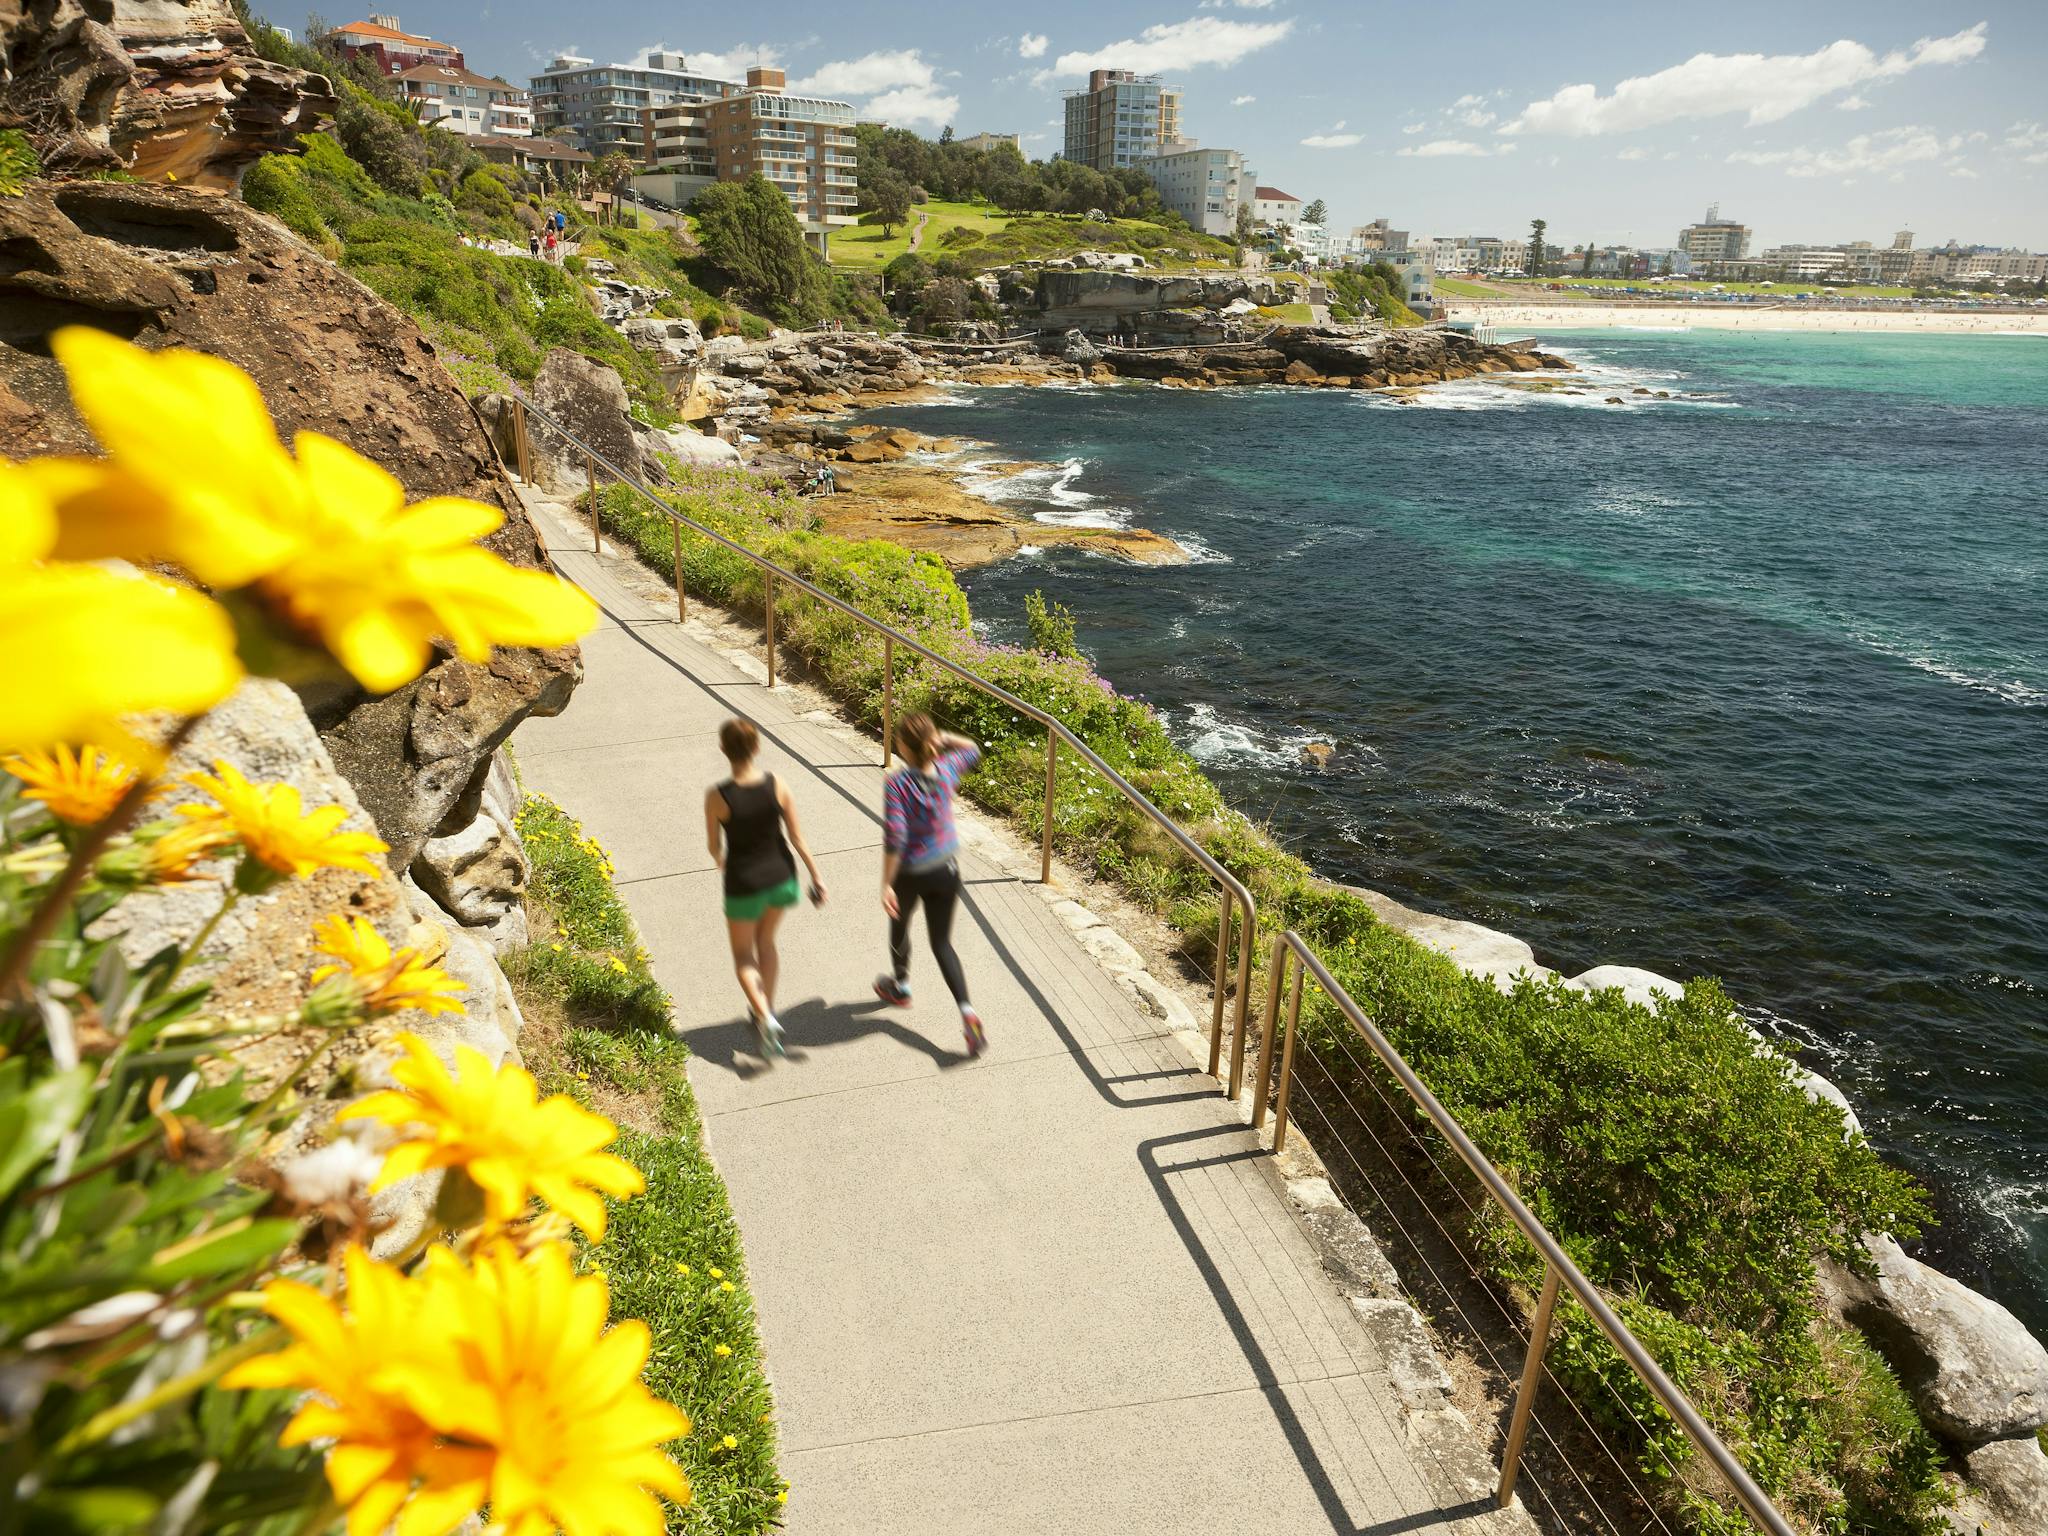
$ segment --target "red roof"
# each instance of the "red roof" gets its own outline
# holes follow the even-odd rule
[[[1299,203],[1303,200],[1279,189],[1259,185],[1255,190],[1255,201],[1281,201]]]
[[[500,80],[484,77],[471,70],[445,65],[424,63],[399,72],[394,78],[404,81],[419,82],[453,83],[521,96],[527,94],[524,90]]]
[[[396,42],[455,52],[454,46],[391,28],[369,21],[357,21],[334,29],[336,33],[382,42]]]

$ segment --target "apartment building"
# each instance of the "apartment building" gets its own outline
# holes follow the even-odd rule
[[[1018,150],[1021,154],[1021,135],[1013,133],[982,132],[955,140],[958,144],[967,149],[981,151],[990,151],[1006,147]]]
[[[1747,255],[1752,230],[1736,222],[1721,220],[1718,205],[1710,205],[1703,221],[1680,229],[1677,244],[1695,263],[1709,265],[1743,260]]]
[[[857,191],[854,108],[846,101],[787,94],[784,70],[767,68],[749,69],[745,85],[736,94],[708,102],[704,115],[711,165],[718,181],[737,181],[759,172],[788,197],[800,225],[823,252],[829,249],[830,231],[855,223]]]
[[[484,77],[461,67],[422,63],[394,76],[406,101],[416,103],[420,121],[468,135],[527,137],[534,131],[528,92],[502,81]]]
[[[1410,232],[1391,228],[1388,218],[1380,217],[1369,224],[1351,227],[1347,242],[1349,252],[1360,254],[1374,254],[1409,250]]]
[[[1304,204],[1303,200],[1274,187],[1256,186],[1254,190],[1253,213],[1255,223],[1266,229],[1292,225],[1298,221]]]
[[[545,70],[530,78],[533,131],[544,136],[569,139],[596,157],[617,150],[639,160],[647,137],[641,114],[649,108],[721,98],[741,90],[737,84],[690,71],[683,53],[650,48],[632,62],[600,65],[578,55],[558,55]]]
[[[1201,233],[1228,238],[1234,233],[1239,209],[1250,205],[1256,182],[1239,151],[1224,149],[1205,149],[1188,143],[1139,163],[1159,192],[1162,204]]]
[[[1157,76],[1139,76],[1127,70],[1092,70],[1087,89],[1067,92],[1064,99],[1064,158],[1104,172],[1132,167],[1180,144],[1181,89],[1163,85]]]
[[[346,56],[368,56],[380,74],[393,75],[424,63],[457,68],[466,68],[463,54],[457,46],[404,32],[396,14],[372,13],[367,20],[348,23],[324,34],[318,39]]]

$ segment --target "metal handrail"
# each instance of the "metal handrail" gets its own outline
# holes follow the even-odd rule
[[[1543,1258],[1546,1269],[1505,1444],[1497,1500],[1504,1507],[1510,1502],[1529,1428],[1560,1287],[1570,1291],[1638,1377],[1725,1480],[1750,1519],[1770,1536],[1795,1536],[1793,1529],[1724,1443],[1512,1187],[1297,932],[1290,930],[1274,935],[1269,973],[1264,1032],[1255,1078],[1252,1126],[1263,1126],[1276,1039],[1280,1040],[1279,1080],[1274,1105],[1274,1153],[1284,1148],[1304,975],[1312,976],[1491,1196]],[[1288,994],[1284,1027],[1275,1028],[1283,989]]]
[[[671,520],[679,620],[685,611],[679,538],[684,527],[754,562],[765,574],[765,634],[769,688],[776,681],[775,592],[778,579],[879,634],[884,638],[883,768],[889,767],[893,745],[893,680],[895,648],[901,646],[1047,728],[1046,786],[1041,855],[1041,883],[1050,884],[1057,766],[1061,742],[1119,791],[1142,814],[1162,830],[1217,883],[1221,892],[1208,1072],[1218,1078],[1235,906],[1242,915],[1228,1093],[1235,1100],[1242,1090],[1248,1004],[1257,939],[1256,903],[1248,889],[1176,822],[1110,766],[1056,716],[998,686],[905,633],[795,574],[766,556],[685,515],[569,431],[540,407],[513,391],[515,453],[521,478],[532,484],[532,457],[526,417],[537,417],[582,455],[589,472],[593,548],[602,551],[597,492],[599,466]]]

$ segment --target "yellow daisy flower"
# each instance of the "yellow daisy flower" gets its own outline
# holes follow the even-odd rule
[[[736,1436],[727,1434],[722,1437],[721,1444],[725,1450],[733,1450],[737,1448],[739,1443]]]
[[[324,867],[343,868],[374,875],[380,872],[369,856],[387,850],[387,845],[371,834],[339,830],[348,813],[341,805],[325,805],[306,812],[297,787],[288,784],[252,785],[231,763],[217,759],[213,773],[193,772],[182,781],[208,795],[217,806],[184,805],[179,814],[197,819],[226,817],[251,860],[276,876],[304,876]]]
[[[201,878],[199,866],[224,854],[236,844],[235,834],[224,820],[201,817],[177,823],[161,823],[168,829],[146,841],[140,866],[141,875],[147,883],[164,886],[173,886],[196,882]]]
[[[606,1329],[609,1295],[602,1277],[575,1274],[566,1245],[553,1242],[524,1259],[505,1244],[491,1245],[470,1268],[446,1250],[435,1250],[427,1267],[431,1324],[458,1338],[463,1370],[453,1382],[441,1376],[433,1350],[399,1363],[390,1376],[403,1383],[406,1397],[449,1441],[489,1447],[492,1459],[488,1502],[493,1528],[512,1536],[552,1536],[557,1529],[597,1536],[642,1536],[665,1527],[657,1494],[677,1504],[689,1502],[689,1483],[660,1447],[690,1432],[687,1416],[649,1394],[641,1379],[652,1341],[646,1324],[631,1319]]]
[[[714,1354],[719,1358],[725,1358],[730,1357],[732,1351],[730,1346],[724,1343],[720,1343],[714,1346]]]
[[[274,1279],[263,1288],[264,1308],[294,1340],[281,1352],[251,1360],[228,1372],[221,1384],[228,1389],[288,1388],[308,1393],[279,1439],[286,1446],[331,1440],[324,1471],[337,1502],[347,1509],[349,1536],[381,1536],[404,1510],[406,1531],[446,1533],[485,1503],[495,1458],[489,1447],[451,1443],[419,1410],[408,1393],[421,1376],[440,1379],[453,1391],[465,1378],[460,1335],[429,1324],[430,1286],[373,1261],[360,1249],[350,1248],[344,1257],[345,1301],[291,1280]]]
[[[230,693],[241,677],[232,624],[224,610],[199,593],[144,576],[123,575],[95,566],[45,562],[56,539],[56,522],[49,500],[22,467],[0,459],[0,652],[17,663],[0,669],[0,752],[90,741],[119,747],[132,763],[154,763],[154,757],[119,724],[122,716],[148,711],[202,713]]]
[[[629,1162],[602,1150],[617,1137],[616,1125],[561,1094],[540,1101],[532,1074],[510,1063],[496,1068],[474,1047],[459,1046],[453,1075],[423,1040],[407,1034],[398,1040],[406,1055],[392,1069],[398,1088],[371,1094],[344,1109],[337,1118],[378,1120],[406,1137],[389,1152],[374,1190],[432,1168],[462,1168],[484,1193],[488,1220],[499,1225],[522,1216],[535,1196],[583,1230],[593,1241],[602,1237],[606,1222],[603,1195],[622,1198],[643,1192],[645,1179]]]
[[[137,775],[128,765],[90,745],[76,750],[62,743],[49,750],[34,750],[0,759],[0,767],[25,785],[25,798],[42,802],[57,819],[73,826],[92,826],[106,817],[136,782]]]
[[[466,990],[465,985],[439,968],[425,963],[413,949],[395,950],[365,919],[334,913],[315,924],[316,951],[334,957],[336,963],[319,967],[311,977],[316,985],[332,976],[346,974],[358,985],[364,1010],[371,1018],[411,1009],[432,1013],[461,1013],[462,1005],[455,998]]]
[[[474,542],[502,524],[503,512],[478,502],[436,497],[407,507],[401,482],[336,440],[308,431],[294,440],[309,510],[308,537],[296,556],[262,581],[263,594],[305,632],[318,635],[327,648],[366,688],[381,692],[400,686],[425,670],[437,636],[470,661],[486,661],[494,645],[547,646],[568,643],[588,631],[597,614],[590,599],[552,574],[516,568]]]

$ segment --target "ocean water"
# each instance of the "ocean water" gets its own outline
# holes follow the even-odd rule
[[[1844,1088],[1876,1142],[1930,1182],[1943,1216],[1926,1255],[2048,1331],[2048,340],[2023,337],[1826,336],[1650,331],[1549,337],[1584,368],[1585,395],[1539,395],[1478,381],[1440,387],[1413,404],[1340,391],[961,390],[949,404],[878,412],[881,419],[992,444],[960,463],[1039,460],[1045,469],[977,477],[981,489],[1052,523],[1152,526],[1190,546],[1197,564],[1145,570],[1070,551],[1035,553],[973,575],[968,592],[991,638],[1021,638],[1023,597],[1036,586],[1073,608],[1084,646],[1121,689],[1146,695],[1243,809],[1270,822],[1323,873],[1519,934],[1567,975],[1603,962],[1721,978],[1754,1018]],[[1303,766],[1300,745],[1334,743],[1331,771]]]

